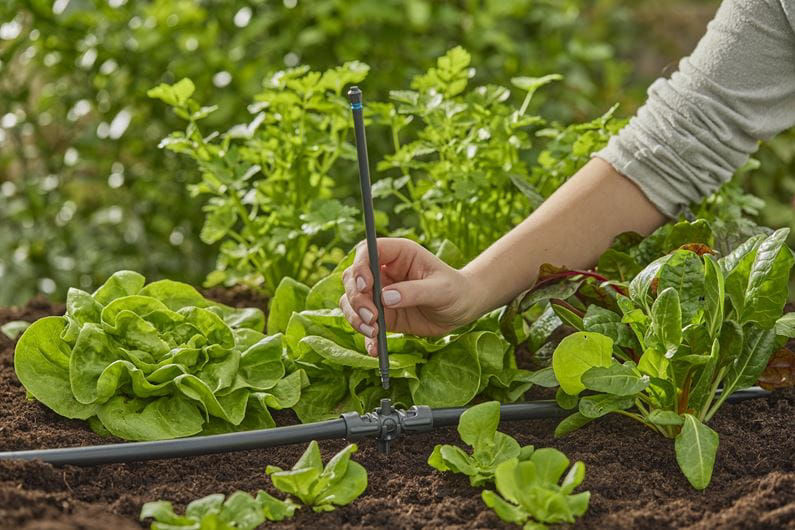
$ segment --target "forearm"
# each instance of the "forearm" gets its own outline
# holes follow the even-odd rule
[[[526,219],[461,270],[472,281],[473,310],[477,316],[505,304],[534,284],[540,266],[545,263],[576,268],[590,268],[618,233],[633,231],[646,235],[662,224],[666,219],[635,185],[602,159],[594,158],[588,163]]]

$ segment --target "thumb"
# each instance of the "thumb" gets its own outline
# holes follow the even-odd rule
[[[444,304],[451,294],[449,282],[435,278],[425,278],[427,279],[405,281],[391,284],[382,291],[382,300],[386,308],[405,308],[419,306],[437,307]]]

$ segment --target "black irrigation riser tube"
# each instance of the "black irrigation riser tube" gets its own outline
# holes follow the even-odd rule
[[[234,433],[159,441],[137,442],[54,449],[0,452],[0,460],[39,460],[53,464],[92,465],[186,457],[248,450],[303,443],[313,440],[340,439],[356,440],[368,437],[376,438],[380,450],[387,454],[392,443],[402,435],[425,432],[437,428],[455,426],[466,407],[433,409],[426,406],[414,406],[407,410],[395,409],[389,400],[384,399],[379,408],[367,414],[345,413],[338,419],[306,424]],[[554,401],[537,401],[533,402],[500,405],[501,421],[559,418],[569,415],[573,411],[561,409]],[[770,392],[754,387],[733,393],[726,401],[733,402],[769,396]]]
[[[375,224],[375,212],[373,207],[371,186],[364,120],[363,115],[363,96],[361,90],[356,86],[352,86],[348,92],[348,96],[353,117],[359,174],[359,178],[362,201],[362,206],[370,268],[373,279],[373,302],[376,308],[378,331],[377,340],[377,350],[381,382],[384,389],[389,389],[389,357],[387,349],[386,328],[383,305],[381,300],[382,290]]]

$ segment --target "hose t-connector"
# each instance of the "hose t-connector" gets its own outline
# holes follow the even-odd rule
[[[384,454],[388,454],[392,442],[398,438],[404,433],[414,433],[430,431],[433,427],[433,416],[429,406],[416,405],[406,410],[395,409],[390,399],[386,398],[381,400],[380,406],[372,412],[361,415],[355,412],[350,412],[342,414],[347,429],[346,438],[354,440],[366,437],[376,437],[379,450]]]

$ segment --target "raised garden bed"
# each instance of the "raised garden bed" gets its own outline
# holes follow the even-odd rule
[[[573,460],[584,460],[587,470],[583,488],[592,491],[590,509],[575,527],[590,528],[655,528],[678,527],[707,528],[795,528],[795,441],[791,432],[795,415],[795,391],[779,391],[772,397],[725,406],[711,423],[722,435],[711,487],[702,493],[693,490],[677,467],[670,441],[623,417],[607,417],[560,440],[552,436],[556,420],[507,423],[500,428],[524,444],[559,448]],[[303,445],[240,453],[144,463],[106,465],[92,468],[56,467],[36,462],[0,462],[0,520],[5,528],[142,528],[137,519],[142,503],[165,498],[179,506],[210,493],[270,489],[264,471],[266,464],[290,466],[304,450]],[[282,527],[507,528],[481,501],[478,489],[471,487],[466,476],[437,472],[425,463],[435,443],[458,443],[454,428],[401,439],[387,458],[380,454],[372,441],[363,441],[355,458],[369,470],[369,485],[365,494],[352,504],[329,513],[317,514],[304,510]],[[0,334],[0,451],[98,444],[108,442],[90,431],[85,422],[63,419],[39,403],[26,401],[24,391],[12,371],[14,343]],[[62,312],[62,307],[38,299],[21,309],[0,310],[0,324],[17,319],[29,320]],[[260,305],[264,302],[243,293],[210,292],[218,301],[236,305]],[[344,440],[321,442],[324,459],[343,447]],[[276,413],[278,424],[296,423],[291,413]]]

